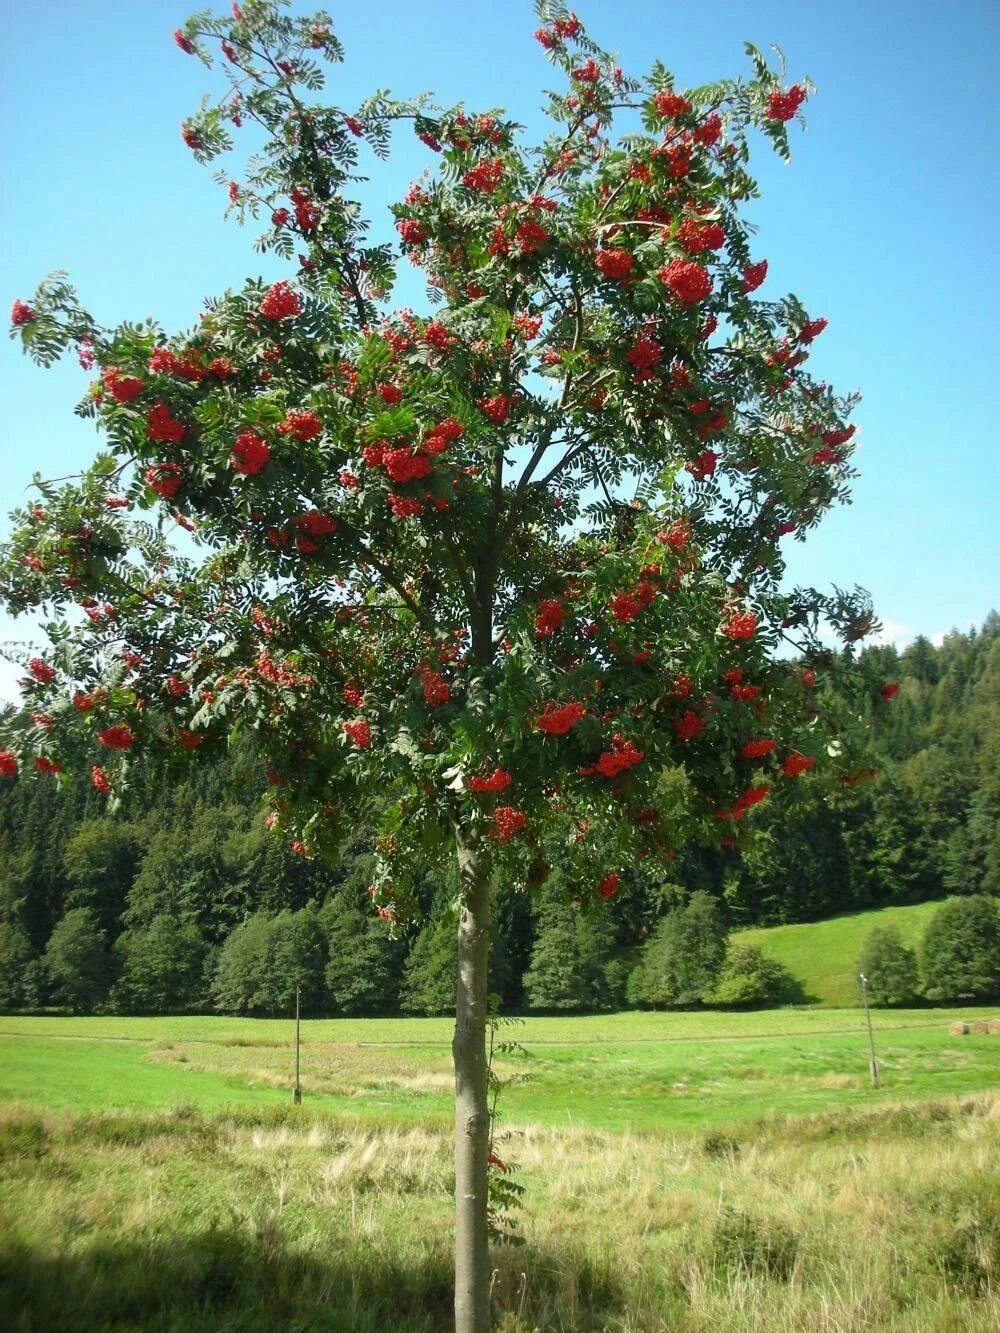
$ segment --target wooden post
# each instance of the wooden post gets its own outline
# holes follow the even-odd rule
[[[870,1048],[870,1059],[869,1066],[872,1085],[874,1089],[879,1089],[879,1067],[875,1049],[874,1039],[867,993],[867,977],[863,974],[858,974],[861,984],[866,1016]]]
[[[296,986],[295,1026],[295,1082],[293,1094],[293,1101],[296,1105],[301,1104],[302,1096],[300,1082],[300,987]]]

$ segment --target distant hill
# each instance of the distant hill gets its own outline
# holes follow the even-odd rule
[[[809,997],[826,1007],[854,1006],[861,1004],[857,978],[857,964],[865,939],[874,927],[894,926],[906,945],[916,947],[930,918],[947,898],[908,906],[895,906],[839,916],[813,923],[785,925],[769,928],[753,928],[733,933],[732,941],[753,945],[766,955],[783,964],[804,986]]]

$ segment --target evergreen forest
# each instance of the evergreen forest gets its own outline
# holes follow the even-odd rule
[[[264,826],[265,775],[250,775],[236,751],[151,798],[134,791],[112,817],[101,794],[79,781],[60,791],[46,774],[2,781],[0,792],[0,1011],[57,1008],[75,1012],[289,1014],[298,986],[305,1014],[341,1016],[443,1013],[454,1007],[456,882],[423,883],[423,928],[394,927],[375,914],[367,891],[369,855],[363,831],[333,866],[298,855]],[[845,784],[818,769],[802,776],[782,802],[766,802],[750,815],[753,833],[739,854],[690,848],[678,853],[669,882],[623,866],[618,892],[597,911],[581,911],[562,889],[557,855],[544,883],[527,894],[497,883],[491,985],[504,1012],[613,1010],[629,1006],[750,1005],[802,1000],[798,981],[748,947],[727,946],[728,933],[745,926],[809,922],[853,911],[960,895],[979,903],[980,922],[956,926],[994,938],[1000,873],[1000,617],[993,611],[980,630],[946,635],[939,647],[920,637],[904,650],[876,646],[865,653],[899,692],[877,714],[871,779]],[[923,989],[917,972],[901,989],[897,978],[913,963],[895,956],[890,939],[885,983],[875,992],[886,1004],[916,997],[956,999],[930,959]],[[981,999],[1000,998],[1000,980],[988,962],[978,984]],[[886,955],[886,941],[874,940],[868,957]],[[953,931],[943,947],[968,953]]]

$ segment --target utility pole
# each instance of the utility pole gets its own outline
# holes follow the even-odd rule
[[[870,1048],[870,1059],[869,1066],[872,1085],[875,1089],[879,1089],[879,1067],[876,1054],[867,991],[867,977],[863,974],[859,974],[866,1016]]]
[[[300,1081],[300,987],[296,986],[295,1020],[295,1082],[293,1094],[293,1101],[296,1105],[301,1104],[302,1097]]]

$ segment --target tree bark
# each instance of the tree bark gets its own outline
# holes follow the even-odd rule
[[[487,998],[487,971],[489,951],[489,892],[480,860],[478,830],[455,827],[456,844],[463,894],[458,927],[458,972],[456,1025],[452,1048],[455,1076],[455,1333],[485,1333],[490,1327],[490,1262],[487,1225],[487,1161],[489,1134],[486,1040]]]

